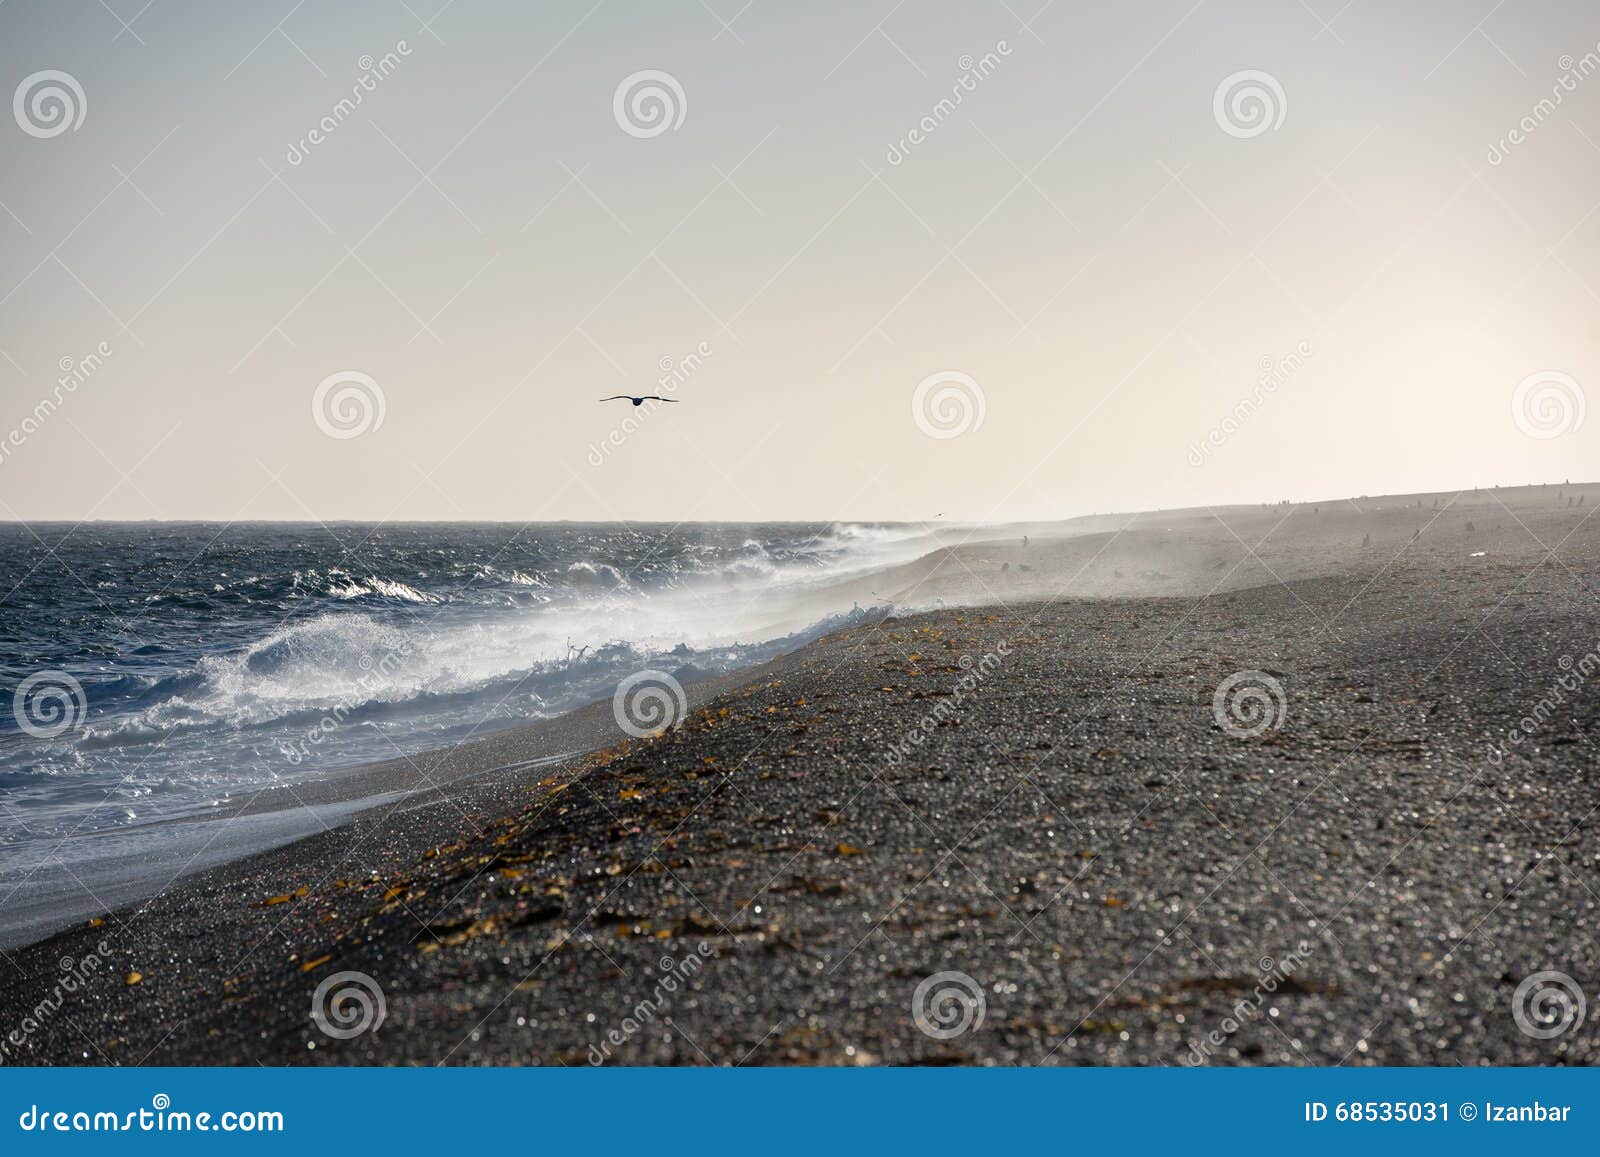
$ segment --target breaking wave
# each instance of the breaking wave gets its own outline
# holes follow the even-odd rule
[[[1,552],[0,577],[43,608],[29,634],[0,651],[4,675],[47,667],[73,672],[85,688],[89,711],[82,727],[45,741],[19,732],[9,717],[0,720],[0,780],[34,834],[72,828],[118,826],[184,814],[225,798],[349,765],[435,747],[606,697],[619,679],[647,664],[695,678],[762,662],[864,612],[849,580],[917,558],[935,546],[927,528],[857,524],[702,526],[657,530],[564,525],[526,528],[447,525],[349,529],[350,546],[307,527],[188,528],[99,528],[66,562],[86,583],[48,585],[49,567],[27,576],[27,550]],[[338,723],[317,743],[314,760],[289,758],[305,734],[331,718]],[[0,843],[22,837],[0,818]]]

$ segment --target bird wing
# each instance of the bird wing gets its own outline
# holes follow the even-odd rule
[[[609,397],[597,399],[601,401],[614,400],[632,400],[632,397],[628,395],[615,395]]]
[[[667,403],[676,404],[678,400],[662,397],[658,395],[648,395],[650,396],[645,396],[643,400],[657,400]]]

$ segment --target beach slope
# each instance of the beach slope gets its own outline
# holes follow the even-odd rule
[[[1524,981],[1555,971],[1590,993],[1600,972],[1596,756],[1600,521],[1585,508],[1566,507],[1553,487],[1334,504],[1164,513],[1095,533],[956,546],[875,585],[912,610],[828,636],[745,675],[691,688],[690,714],[662,735],[621,737],[601,703],[567,721],[560,743],[606,746],[539,766],[508,766],[372,809],[329,832],[185,879],[143,907],[113,911],[7,956],[0,1005],[8,1063],[443,1064],[1546,1064],[1600,1060],[1593,1032],[1550,1032]]]

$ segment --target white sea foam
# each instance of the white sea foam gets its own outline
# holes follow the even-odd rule
[[[657,535],[646,533],[607,559],[632,558],[629,570],[599,558],[562,559],[554,543],[541,561],[512,566],[441,555],[436,581],[415,565],[407,571],[301,567],[277,582],[256,566],[241,580],[214,571],[205,581],[206,604],[192,605],[182,589],[127,597],[168,603],[152,615],[211,615],[217,587],[248,587],[252,599],[283,608],[282,620],[255,639],[223,640],[186,664],[173,665],[171,645],[154,648],[145,668],[131,659],[112,696],[115,710],[94,709],[82,729],[0,766],[0,774],[30,796],[32,827],[76,831],[84,808],[94,810],[90,831],[204,812],[218,797],[267,789],[334,768],[439,746],[520,720],[554,714],[608,695],[618,679],[645,666],[710,673],[759,662],[801,642],[870,598],[861,577],[918,557],[937,545],[925,529],[838,524],[803,540],[793,535],[719,542],[687,533],[651,550]]]
[[[350,599],[368,596],[377,596],[409,602],[422,603],[436,603],[443,601],[437,596],[427,594],[403,582],[385,579],[375,576],[370,576],[363,580],[330,581],[328,593],[337,598]]]

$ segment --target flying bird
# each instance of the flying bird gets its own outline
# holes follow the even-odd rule
[[[645,400],[654,400],[676,404],[677,399],[671,399],[655,395],[636,396],[626,395],[615,395],[606,398],[598,399],[603,402],[613,400],[629,400],[636,407],[641,406]]]

